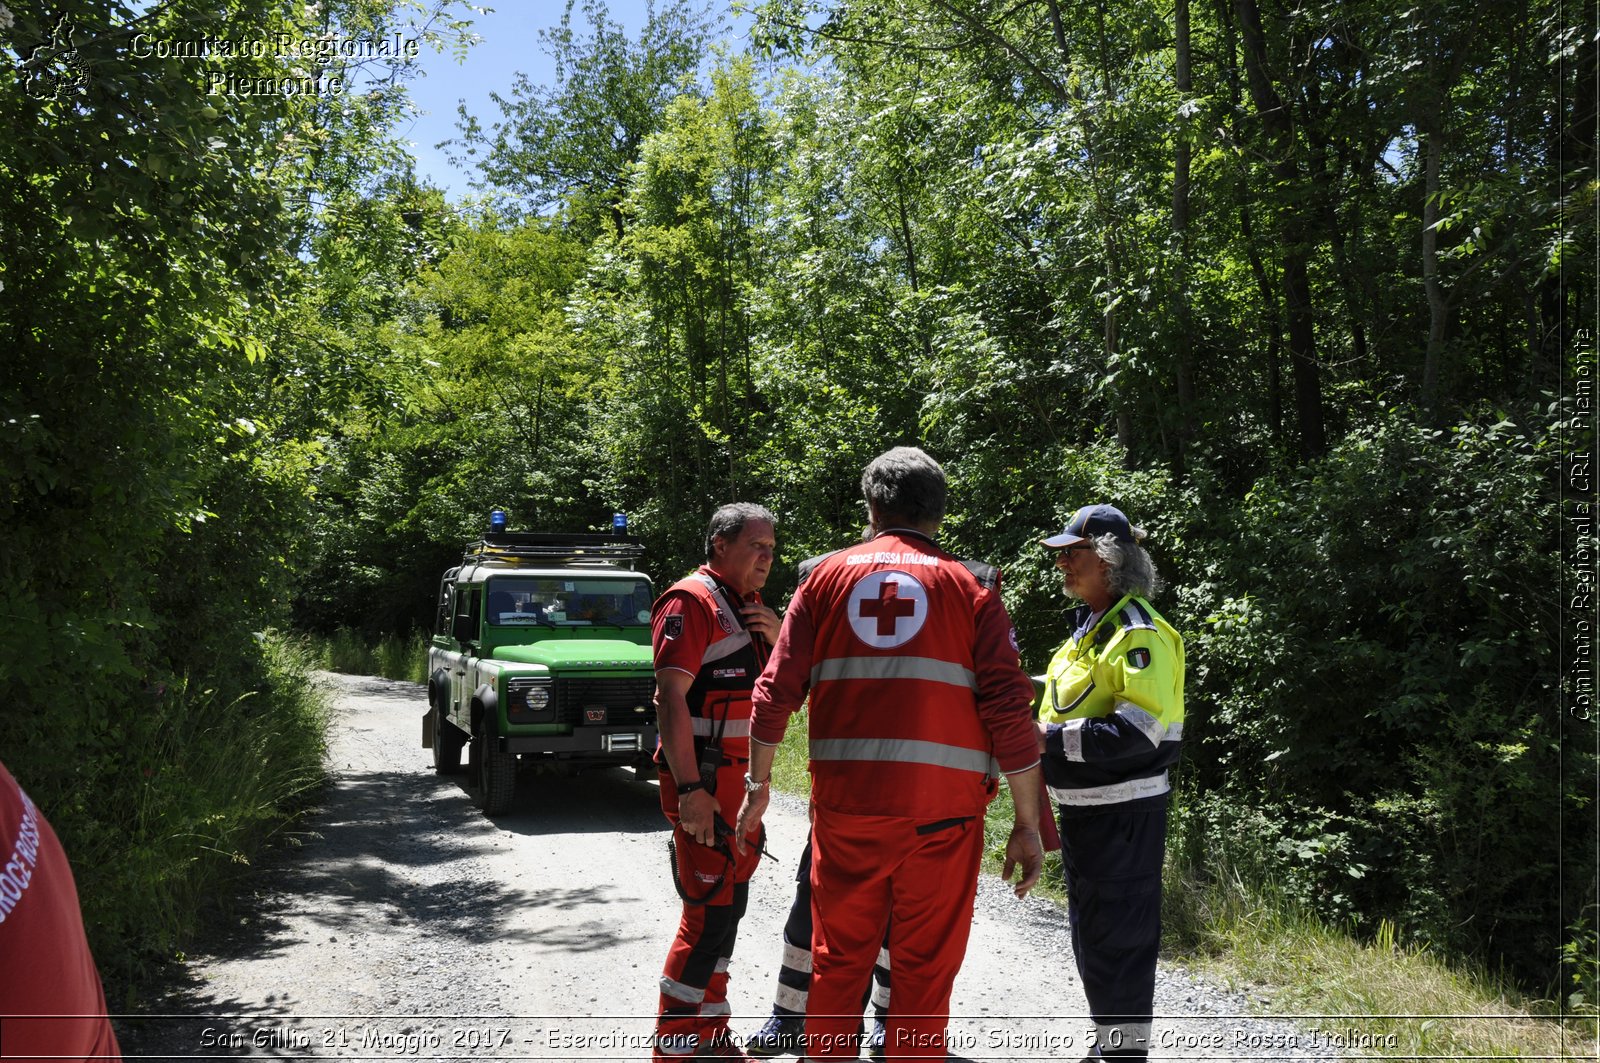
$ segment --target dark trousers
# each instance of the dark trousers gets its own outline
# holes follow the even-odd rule
[[[774,1015],[803,1018],[807,1011],[813,961],[811,950],[812,926],[811,890],[812,838],[808,832],[796,876],[797,887],[794,901],[783,931],[784,949],[773,1010]],[[870,999],[878,1019],[885,1019],[888,1011],[890,987],[890,962],[887,933],[872,973],[874,985],[863,998],[862,1007]]]
[[[1141,1057],[1148,1055],[1157,957],[1160,943],[1161,874],[1167,823],[1167,795],[1091,809],[1061,805],[1059,818],[1072,945],[1102,1055]]]

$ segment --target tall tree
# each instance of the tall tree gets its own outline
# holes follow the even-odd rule
[[[1235,0],[1235,10],[1241,35],[1248,88],[1264,136],[1276,193],[1282,284],[1301,458],[1314,458],[1326,450],[1321,374],[1317,353],[1314,300],[1309,270],[1314,241],[1313,192],[1303,173],[1304,163],[1295,137],[1290,110],[1275,84],[1276,69],[1257,0]],[[1294,51],[1296,40],[1276,42],[1281,50]]]
[[[510,195],[537,213],[564,204],[579,227],[591,227],[602,218],[619,237],[624,227],[622,204],[629,167],[636,162],[647,136],[660,129],[667,104],[682,92],[702,61],[711,24],[707,8],[682,0],[670,0],[663,11],[647,0],[645,25],[635,43],[611,17],[603,0],[569,0],[558,28],[539,31],[540,46],[556,61],[555,83],[537,86],[519,72],[507,96],[490,93],[502,116],[486,134],[477,118],[460,109],[460,138],[453,142],[456,163],[476,161],[481,175],[479,186]],[[590,32],[583,36],[574,25],[574,10],[580,10]]]

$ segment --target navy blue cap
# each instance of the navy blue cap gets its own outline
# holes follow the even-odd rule
[[[1069,520],[1061,534],[1040,540],[1043,545],[1050,548],[1060,548],[1091,538],[1097,538],[1110,533],[1119,543],[1131,545],[1144,536],[1142,530],[1134,528],[1123,513],[1114,506],[1101,504],[1083,506],[1077,510]]]

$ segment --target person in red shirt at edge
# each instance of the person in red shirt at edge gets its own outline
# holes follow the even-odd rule
[[[66,855],[52,827],[4,766],[0,763],[0,1014],[0,1048],[6,1060],[121,1060],[122,1054],[109,1020],[102,985],[85,936],[76,888]]]
[[[746,1059],[729,1032],[728,967],[761,846],[757,826],[751,826],[750,845],[730,846],[728,836],[744,795],[749,753],[750,691],[779,633],[778,616],[759,599],[773,562],[775,517],[759,504],[735,503],[721,507],[712,515],[706,535],[706,564],[662,594],[652,610],[652,632],[660,745],[657,753],[662,809],[673,828],[672,843],[675,884],[683,901],[682,917],[661,977],[654,1059],[683,1059],[687,1056]]]
[[[765,784],[790,715],[809,697],[809,743],[813,820],[813,973],[804,1041],[807,1059],[856,1058],[860,995],[888,927],[895,974],[884,1045],[888,1059],[945,1059],[950,996],[968,942],[984,835],[984,812],[1004,771],[1012,790],[1016,818],[1006,847],[1005,878],[1018,869],[1017,896],[1024,896],[1040,877],[1043,859],[1038,825],[1042,796],[1030,681],[1020,668],[1012,625],[1000,598],[998,569],[950,555],[933,541],[945,511],[946,481],[942,467],[920,449],[896,447],[870,462],[861,479],[869,515],[868,540],[804,563],[776,647],[754,690],[750,776],[736,828],[740,843],[755,832],[770,798]]]

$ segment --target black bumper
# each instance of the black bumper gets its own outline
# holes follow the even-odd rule
[[[653,754],[657,744],[658,732],[654,725],[619,727],[587,727],[575,729],[571,735],[534,735],[501,737],[496,740],[497,748],[502,752],[517,754],[523,753],[550,754],[559,758],[612,759],[622,763],[632,762]],[[636,745],[628,740],[632,735],[637,737]],[[612,740],[608,749],[607,737]]]

